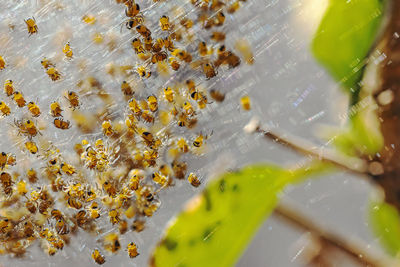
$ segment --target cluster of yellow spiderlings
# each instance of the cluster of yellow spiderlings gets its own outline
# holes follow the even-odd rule
[[[18,138],[23,140],[23,148],[42,162],[44,167],[40,170],[29,168],[22,175],[16,168],[17,159],[12,153],[3,152],[0,156],[0,198],[0,252],[21,256],[36,239],[50,256],[63,248],[79,229],[92,233],[106,232],[98,222],[104,218],[109,222],[109,228],[118,229],[106,235],[102,241],[102,248],[116,254],[122,247],[118,236],[130,230],[142,232],[147,217],[151,217],[161,204],[157,193],[174,184],[176,179],[186,179],[194,187],[200,186],[201,181],[195,173],[188,173],[188,165],[183,158],[184,154],[200,155],[205,152],[205,143],[213,134],[199,133],[190,141],[177,130],[192,130],[196,128],[200,111],[213,102],[224,102],[225,96],[221,91],[200,89],[194,79],[186,79],[158,89],[157,93],[142,97],[136,93],[135,80],[152,79],[181,71],[204,75],[205,79],[212,79],[218,75],[218,70],[236,68],[241,64],[241,59],[223,44],[227,33],[222,30],[225,20],[225,13],[234,14],[246,1],[194,0],[190,1],[197,15],[196,21],[183,17],[172,20],[165,14],[159,20],[158,29],[154,29],[158,36],[153,35],[138,4],[131,0],[117,0],[125,9],[126,20],[122,25],[133,34],[131,46],[138,59],[138,67],[107,65],[107,73],[112,76],[121,73],[128,78],[120,84],[120,90],[126,102],[122,109],[125,118],[113,116],[112,108],[116,101],[105,90],[99,80],[91,76],[77,82],[77,91],[68,91],[64,96],[69,105],[63,105],[57,100],[50,104],[50,116],[55,129],[65,131],[74,126],[82,133],[100,137],[84,139],[73,145],[77,160],[73,161],[45,137],[45,133],[35,120],[42,115],[40,107],[33,101],[27,103],[21,92],[16,91],[12,80],[4,81],[4,93],[20,108],[28,107],[25,119],[14,120]],[[98,113],[89,115],[80,110],[84,96],[96,97],[103,102]],[[40,63],[53,83],[62,80],[63,76],[51,59],[43,58]],[[186,44],[195,42],[194,26],[209,32],[210,43],[199,41],[195,50],[191,49]],[[248,44],[242,40],[235,46],[247,64],[252,64],[254,59]],[[41,34],[34,18],[25,20],[29,35]],[[101,248],[95,248],[92,254],[93,261],[101,265],[106,261]],[[67,61],[74,59],[73,48],[69,42],[61,49]],[[125,246],[129,257],[134,258],[139,254],[136,244],[131,242]],[[0,101],[0,111],[3,116],[12,116],[12,108],[4,101]],[[81,20],[87,24],[92,25],[97,21],[94,15],[86,15]],[[250,99],[246,96],[240,100],[243,110],[250,110]],[[0,55],[0,70],[8,68],[5,59]],[[63,110],[69,110],[72,121],[64,119]],[[102,42],[102,36],[98,33],[93,41]],[[100,134],[95,122],[100,122]],[[45,183],[37,186],[38,179]]]

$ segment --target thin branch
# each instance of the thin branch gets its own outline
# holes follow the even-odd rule
[[[319,147],[311,143],[296,137],[287,137],[285,138],[271,131],[267,131],[257,127],[255,131],[264,135],[264,137],[289,148],[296,152],[313,157],[325,162],[331,163],[337,167],[353,173],[360,174],[368,174],[368,170],[367,163],[363,160],[359,158],[351,157],[339,154],[333,150]]]
[[[278,216],[277,217],[286,221],[296,227],[309,232],[316,237],[323,243],[337,248],[353,258],[363,265],[378,267],[400,266],[400,264],[393,259],[388,257],[382,253],[379,253],[377,249],[371,248],[364,250],[368,246],[361,241],[354,238],[350,238],[347,236],[342,236],[320,225],[316,224],[312,218],[310,218],[299,212],[298,208],[294,207],[294,205],[282,200],[273,213]]]

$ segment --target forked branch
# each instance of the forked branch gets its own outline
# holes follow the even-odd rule
[[[360,241],[350,237],[341,235],[317,223],[313,219],[308,217],[299,211],[293,204],[289,204],[287,201],[281,200],[274,213],[277,217],[289,223],[293,226],[307,232],[311,233],[312,236],[321,243],[321,255],[323,252],[323,248],[332,247],[336,248],[345,253],[358,262],[363,266],[385,267],[400,266],[399,263],[383,254],[378,252],[378,250],[370,247],[366,251],[367,245]]]

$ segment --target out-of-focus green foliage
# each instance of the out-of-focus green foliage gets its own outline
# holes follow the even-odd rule
[[[170,224],[164,236],[155,250],[151,259],[151,265],[159,267],[168,266],[192,267],[203,266],[230,266],[234,264],[262,222],[274,209],[278,201],[278,195],[286,185],[302,180],[311,175],[326,169],[328,165],[320,162],[310,166],[291,171],[273,165],[261,166],[251,166],[236,172],[227,173],[209,183],[202,193],[191,200],[186,207]],[[366,57],[374,41],[381,18],[383,6],[382,2],[378,0],[331,0],[329,6],[312,43],[312,50],[315,56],[343,86],[352,96],[352,100],[357,99],[358,95]],[[341,132],[333,142],[345,153],[353,155],[360,153],[367,154],[376,153],[382,147],[382,139],[374,110],[368,106],[359,108],[351,116],[351,127],[345,132]],[[400,227],[396,233],[396,238],[400,241]],[[376,218],[386,218],[377,214]]]
[[[359,90],[359,81],[361,80],[366,58],[371,47],[374,42],[381,19],[383,4],[381,0],[330,0],[328,8],[321,22],[312,42],[312,51],[317,60],[330,72],[332,76],[342,84],[344,88],[352,94],[353,104],[356,101]]]
[[[287,184],[303,180],[304,178],[327,169],[328,164],[316,163],[293,171],[283,169],[272,165],[250,166],[236,172],[227,173],[209,183],[201,194],[192,199],[187,205],[184,211],[177,216],[171,223],[164,237],[155,250],[151,262],[151,266],[181,266],[194,267],[215,266],[222,267],[234,264],[260,225],[274,209],[278,200],[278,195]]]
[[[400,216],[396,208],[389,204],[382,202],[372,202],[370,206],[370,219],[372,228],[375,234],[380,240],[382,244],[389,253],[394,256],[399,256],[400,248]]]
[[[364,70],[368,53],[375,40],[382,16],[383,8],[383,4],[381,0],[330,0],[329,5],[316,33],[312,43],[312,52],[316,58],[331,74],[351,95],[351,108],[349,111],[349,126],[345,129],[331,129],[331,131],[326,137],[332,140],[334,145],[342,152],[348,155],[354,156],[362,154],[365,155],[371,155],[380,151],[383,145],[383,140],[377,115],[374,109],[375,101],[367,93],[361,94],[363,98],[359,102],[360,81],[362,77]]]
[[[380,123],[373,107],[368,107],[364,110],[360,111],[350,119],[348,128],[344,129],[333,130],[328,138],[332,138],[334,146],[346,154],[352,156],[356,156],[361,154],[366,155],[372,155],[378,152],[382,149],[384,141],[380,129]]]

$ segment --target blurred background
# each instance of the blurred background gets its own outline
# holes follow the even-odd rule
[[[208,142],[208,153],[198,160],[191,162],[190,169],[198,170],[205,184],[209,177],[224,170],[238,168],[251,163],[271,162],[284,166],[293,166],[302,162],[305,158],[258,135],[248,135],[242,130],[252,117],[257,117],[265,127],[275,129],[281,133],[306,139],[322,149],[330,145],[316,136],[318,126],[326,124],[339,126],[345,123],[348,98],[326,72],[315,61],[310,51],[310,42],[329,0],[248,0],[234,17],[228,17],[230,34],[228,44],[238,38],[246,38],[250,43],[256,59],[253,67],[243,64],[236,70],[225,72],[215,81],[203,81],[210,88],[219,88],[228,94],[223,105],[208,107],[199,126],[202,131],[214,131]],[[378,243],[369,230],[366,210],[373,188],[369,183],[345,171],[312,179],[302,184],[288,187],[283,194],[283,199],[295,204],[299,211],[310,216],[317,222],[344,235],[358,238],[367,244],[366,250],[378,248]],[[272,215],[262,226],[251,243],[236,265],[260,267],[265,266],[304,266],[299,251],[299,241],[305,233]],[[65,27],[74,33],[73,46],[77,52],[93,59],[88,63],[98,67],[98,61],[119,60],[124,55],[94,52],[85,32],[75,33],[75,25],[87,11],[97,14],[110,12],[104,25],[115,25],[106,32],[114,32],[126,45],[131,39],[127,33],[120,34],[118,26],[123,19],[123,9],[112,1],[105,1],[101,4],[76,0],[68,3],[70,8],[55,15],[44,12],[35,15],[42,35],[50,34],[52,27]],[[140,256],[131,261],[124,253],[112,257],[108,256],[105,266],[146,266],[152,249],[159,239],[167,223],[199,189],[194,189],[187,184],[180,184],[162,192],[160,196],[162,203],[160,210],[149,221],[145,230],[139,234],[130,232],[120,239],[134,238],[139,248]],[[90,257],[91,246],[97,242],[93,236],[82,233],[63,251],[50,259],[36,245],[24,259],[12,259],[7,256],[0,256],[0,266],[95,266]],[[31,89],[25,89],[26,95],[36,97],[43,103],[49,103],[62,90],[68,90],[66,83],[73,87],[74,79],[58,86],[56,90],[47,91],[44,76],[37,76],[33,73],[15,73],[15,80],[31,84]],[[22,24],[24,19],[33,15],[42,3],[35,1],[17,4],[12,1],[1,1],[0,6],[1,31],[6,31],[7,23],[18,18],[18,23]],[[34,61],[41,58],[53,44],[40,44],[38,37],[27,38],[24,31],[26,43],[2,43],[0,49],[17,55],[26,54]],[[239,97],[247,93],[252,98],[252,112],[246,113],[239,109]],[[337,266],[356,266],[350,259],[337,255]],[[67,143],[70,137],[54,134],[53,139]],[[16,39],[25,29],[10,35]],[[7,140],[2,140],[0,145],[7,148]],[[1,81],[8,78],[0,72]],[[78,133],[72,137],[73,141],[80,137]],[[149,2],[142,5],[150,8]],[[66,65],[62,72],[69,71]],[[151,7],[147,12],[152,15]],[[32,51],[34,45],[39,48]]]

